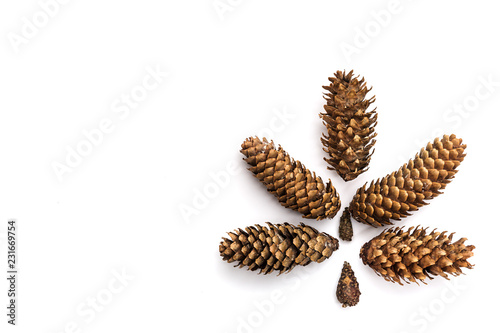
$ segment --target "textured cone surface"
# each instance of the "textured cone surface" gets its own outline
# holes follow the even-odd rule
[[[338,300],[342,305],[342,307],[353,306],[358,304],[361,293],[359,289],[359,285],[352,269],[349,263],[345,261],[343,267],[339,281],[337,287],[336,295]]]
[[[321,262],[330,257],[339,246],[338,240],[328,234],[319,232],[315,229],[302,223],[298,227],[287,223],[275,225],[267,222],[268,227],[258,225],[247,227],[243,230],[239,229],[228,233],[230,238],[224,238],[220,244],[219,249],[222,259],[230,263],[237,262],[236,266],[242,267],[247,266],[250,271],[258,270],[262,273],[267,274],[275,270],[280,274],[289,271],[298,265],[305,266],[312,262]]]
[[[466,260],[473,255],[474,245],[463,245],[467,238],[462,238],[452,243],[453,232],[449,235],[444,232],[433,231],[427,234],[426,229],[410,227],[406,232],[401,228],[391,228],[384,231],[363,246],[360,253],[363,263],[370,266],[375,272],[386,280],[402,284],[401,280],[408,282],[424,281],[428,276],[431,280],[433,275],[438,275],[448,279],[448,273],[454,276],[462,274],[461,268],[465,267],[471,269],[472,265]]]
[[[348,73],[337,71],[334,77],[329,77],[330,85],[322,87],[328,91],[325,95],[327,103],[324,107],[324,112],[319,114],[327,130],[327,134],[323,134],[321,140],[324,146],[324,150],[330,157],[325,159],[329,165],[328,169],[334,169],[346,181],[354,179],[360,174],[366,171],[371,158],[372,148],[376,142],[374,128],[376,124],[377,114],[375,110],[367,111],[370,105],[375,101],[375,97],[365,99],[366,95],[371,89],[367,89],[364,78],[353,77],[353,70]]]
[[[250,165],[249,170],[267,187],[268,191],[274,194],[282,205],[286,207],[302,213],[304,218],[310,218],[321,219],[334,217],[340,208],[340,200],[338,195],[330,180],[325,185],[321,178],[312,173],[299,161],[294,160],[280,147],[276,148],[273,141],[268,142],[265,137],[262,141],[257,137],[251,137],[244,141],[242,145],[241,153],[245,155],[246,162]]]
[[[352,215],[357,221],[376,227],[393,223],[389,220],[399,220],[409,215],[423,205],[428,204],[423,200],[429,200],[439,195],[458,171],[457,168],[466,156],[464,152],[466,145],[462,144],[462,140],[453,135],[444,135],[442,139],[436,138],[433,143],[429,143],[411,160],[396,171],[368,185],[367,183],[358,189],[351,202],[349,208]]]
[[[352,224],[348,207],[346,207],[340,219],[339,232],[339,236],[342,240],[347,241],[351,241],[352,239],[353,233]]]

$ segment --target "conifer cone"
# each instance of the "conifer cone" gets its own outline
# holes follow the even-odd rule
[[[423,200],[429,200],[439,195],[446,186],[454,177],[457,172],[457,168],[463,160],[466,155],[464,151],[467,146],[453,134],[442,138],[436,138],[433,143],[429,142],[413,159],[396,171],[374,182],[367,186],[368,182],[357,190],[349,206],[352,216],[358,221],[376,227],[393,223],[389,220],[399,220],[409,215],[420,207],[429,203]]]
[[[425,280],[428,276],[431,280],[433,275],[438,275],[448,279],[448,274],[455,276],[463,274],[461,268],[465,267],[471,269],[472,265],[466,260],[473,256],[474,245],[463,245],[467,238],[462,238],[455,242],[452,242],[453,233],[446,235],[447,231],[441,232],[433,231],[426,235],[426,229],[419,227],[411,227],[406,231],[399,227],[385,230],[362,247],[360,253],[363,263],[370,266],[376,273],[388,281],[396,282],[402,285],[401,280],[408,283],[421,281],[425,284]]]
[[[325,185],[320,177],[311,172],[299,161],[293,160],[280,146],[276,148],[273,141],[269,142],[264,137],[262,141],[257,137],[250,137],[243,142],[241,152],[245,157],[246,162],[250,165],[249,170],[267,187],[268,191],[274,194],[282,205],[286,207],[302,213],[304,218],[314,218],[318,220],[326,218],[333,218],[340,208],[341,203],[338,195],[330,180]]]
[[[312,262],[320,263],[331,256],[333,252],[339,248],[339,241],[326,233],[321,233],[316,229],[301,223],[298,227],[287,223],[279,224],[274,224],[267,222],[268,227],[259,225],[246,227],[245,230],[238,229],[233,232],[228,232],[230,239],[224,237],[218,249],[224,261],[231,263],[237,261],[236,266],[242,267],[247,266],[250,271],[260,270],[259,274],[262,273],[267,274],[273,271],[279,271],[279,275],[284,272],[288,272],[298,265],[305,266]]]
[[[347,206],[344,210],[340,219],[339,230],[339,238],[345,241],[351,241],[353,236],[353,230],[350,215],[348,208]]]
[[[375,109],[366,111],[375,100],[375,96],[369,99],[364,99],[371,88],[367,89],[364,78],[353,77],[353,70],[348,73],[337,71],[334,77],[329,77],[330,85],[322,87],[328,91],[325,97],[327,103],[324,107],[325,112],[319,114],[327,130],[327,135],[323,134],[321,140],[324,146],[324,151],[328,153],[330,157],[324,159],[329,165],[328,169],[334,170],[346,181],[353,180],[360,174],[366,171],[373,152],[372,148],[376,141],[374,128],[377,123],[377,114]]]
[[[345,261],[342,269],[341,276],[338,283],[336,293],[338,301],[342,304],[342,307],[353,306],[358,304],[361,293],[359,287],[359,285],[352,269],[350,265],[347,261]]]

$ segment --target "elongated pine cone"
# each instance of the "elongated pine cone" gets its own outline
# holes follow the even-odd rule
[[[273,141],[269,142],[264,137],[262,141],[257,137],[250,137],[243,142],[241,152],[245,157],[246,162],[250,165],[249,170],[267,187],[268,191],[274,194],[282,205],[286,207],[302,213],[304,218],[314,218],[318,220],[326,218],[333,218],[340,208],[341,203],[338,195],[330,180],[325,185],[320,177],[311,172],[299,161],[293,160],[280,146],[276,148]]]
[[[279,224],[274,224],[267,222],[268,227],[257,225],[235,230],[235,232],[229,232],[230,239],[224,237],[218,249],[224,261],[231,263],[236,261],[240,268],[246,266],[252,271],[258,270],[262,273],[267,274],[275,270],[280,274],[289,271],[298,265],[305,266],[312,262],[320,263],[331,256],[333,252],[338,249],[339,243],[337,239],[325,233],[321,233],[316,229],[301,223],[298,227],[287,223]]]
[[[463,245],[467,238],[462,238],[452,243],[453,233],[446,235],[447,232],[437,232],[433,230],[430,234],[426,234],[426,229],[419,227],[410,227],[407,232],[400,228],[392,228],[385,230],[362,247],[360,253],[363,263],[370,266],[377,274],[382,276],[385,280],[398,283],[402,285],[401,281],[412,282],[424,281],[428,276],[431,280],[433,275],[438,275],[448,279],[448,274],[455,276],[462,274],[462,266],[471,269],[472,265],[466,260],[473,256],[474,245]]]
[[[420,207],[428,203],[423,200],[429,200],[439,195],[458,171],[457,168],[466,156],[464,152],[466,145],[462,144],[462,140],[453,135],[444,135],[442,139],[436,138],[433,143],[429,142],[413,159],[396,171],[374,182],[367,186],[368,182],[357,190],[349,206],[352,216],[358,221],[376,227],[393,223],[389,220],[399,220],[409,215]]]
[[[371,88],[367,90],[364,78],[353,77],[353,70],[346,75],[345,71],[337,71],[334,77],[329,77],[330,85],[322,87],[329,92],[324,94],[327,103],[324,107],[325,112],[319,114],[327,130],[327,135],[323,134],[321,140],[324,146],[324,151],[328,153],[330,158],[324,158],[329,165],[328,169],[334,169],[346,181],[353,180],[360,174],[366,171],[373,152],[372,148],[376,142],[374,129],[377,119],[376,110],[366,111],[375,100],[375,96],[369,99],[364,99]]]

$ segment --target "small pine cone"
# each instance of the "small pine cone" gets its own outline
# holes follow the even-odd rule
[[[268,274],[275,270],[281,273],[289,271],[298,265],[305,266],[312,262],[321,262],[330,257],[334,251],[338,249],[339,243],[337,239],[325,233],[321,233],[314,228],[301,223],[298,227],[287,223],[281,224],[274,224],[267,222],[268,227],[257,225],[235,230],[235,232],[229,232],[230,239],[224,237],[220,244],[219,249],[222,259],[230,263],[236,261],[239,267],[247,266],[250,271],[260,270],[260,273]]]
[[[299,161],[295,161],[279,146],[277,149],[272,141],[268,142],[265,137],[262,141],[257,137],[251,137],[243,142],[241,152],[245,156],[244,160],[250,165],[249,170],[267,187],[268,191],[274,194],[282,205],[286,207],[302,213],[304,218],[314,218],[318,220],[326,218],[333,218],[340,208],[341,203],[338,195],[330,180],[325,185],[320,177],[311,172]]]
[[[324,160],[330,165],[327,169],[334,170],[346,181],[353,180],[360,174],[366,171],[373,152],[372,148],[376,142],[374,129],[377,119],[376,110],[366,111],[376,98],[364,99],[371,88],[367,90],[364,78],[353,77],[353,70],[346,75],[345,71],[337,71],[334,77],[329,77],[330,85],[322,87],[328,91],[325,97],[327,103],[324,107],[325,112],[319,114],[327,129],[327,135],[323,134],[321,140],[324,146],[324,150],[331,157]]]
[[[339,238],[345,241],[350,241],[352,240],[353,232],[351,220],[350,215],[348,208],[349,207],[346,207],[340,219],[339,232]]]
[[[466,156],[464,152],[466,145],[462,144],[462,140],[453,135],[444,135],[442,139],[436,138],[433,143],[429,142],[413,159],[396,171],[375,182],[373,180],[368,188],[367,183],[358,189],[351,202],[349,208],[352,215],[357,221],[376,227],[393,223],[389,220],[399,220],[409,215],[420,207],[429,203],[423,200],[429,200],[439,195],[446,186],[454,177],[457,172],[457,168]]]
[[[467,238],[462,238],[452,244],[453,233],[447,236],[445,232],[437,232],[433,230],[430,234],[426,235],[426,229],[410,227],[407,232],[398,227],[386,230],[368,242],[361,248],[360,255],[364,264],[369,266],[387,281],[396,282],[402,285],[401,281],[418,283],[417,279],[423,282],[428,276],[431,280],[433,275],[438,275],[448,279],[447,273],[455,276],[463,274],[461,268],[465,267],[471,269],[473,265],[466,261],[473,256],[474,245],[463,245]]]
[[[359,285],[352,269],[348,262],[344,261],[344,263],[340,278],[337,286],[336,295],[338,300],[342,305],[342,307],[353,306],[358,304],[361,293],[359,289]]]

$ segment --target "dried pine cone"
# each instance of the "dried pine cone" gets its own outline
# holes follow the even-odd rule
[[[433,275],[438,275],[448,279],[447,273],[456,276],[462,274],[461,267],[473,268],[467,259],[473,256],[474,245],[465,246],[464,242],[468,239],[464,238],[452,243],[453,233],[446,235],[446,231],[441,233],[434,230],[427,236],[426,229],[410,227],[407,231],[397,228],[390,228],[368,242],[361,248],[360,256],[364,264],[368,265],[387,281],[396,282],[402,285],[401,281],[418,283],[417,279],[423,282],[428,276],[431,280]]]
[[[301,223],[298,227],[287,223],[275,225],[267,222],[268,227],[257,225],[235,230],[235,232],[229,232],[230,239],[224,238],[219,247],[220,254],[224,260],[230,263],[236,261],[239,267],[247,266],[250,271],[260,270],[260,273],[268,274],[275,270],[280,274],[289,271],[298,265],[305,266],[312,262],[321,262],[330,257],[334,251],[338,249],[339,243],[337,239],[325,233],[321,233],[316,229]]]
[[[353,236],[353,230],[350,215],[348,208],[349,207],[346,207],[340,219],[339,230],[339,238],[345,241],[351,241]]]
[[[268,142],[265,137],[262,141],[257,137],[251,137],[243,142],[241,152],[246,156],[245,160],[250,164],[249,170],[252,171],[259,180],[266,185],[268,191],[274,194],[282,205],[302,213],[304,218],[315,218],[318,220],[326,218],[333,218],[340,208],[341,203],[336,191],[330,180],[325,185],[321,178],[312,173],[299,161],[295,161],[279,146],[277,149],[272,141]]]
[[[367,183],[358,189],[350,204],[349,209],[353,217],[358,221],[376,227],[393,223],[389,220],[399,220],[409,215],[411,211],[416,211],[420,207],[428,203],[423,200],[429,200],[441,194],[440,190],[444,189],[458,171],[457,168],[466,156],[464,152],[466,145],[462,144],[462,140],[453,135],[444,135],[442,139],[436,138],[433,143],[428,143],[426,147],[421,149],[420,153],[416,155],[414,159],[405,164],[398,170],[374,182],[367,187]]]
[[[342,268],[341,276],[338,283],[336,293],[338,301],[342,304],[342,307],[353,306],[358,304],[361,293],[359,289],[359,285],[352,269],[348,262],[344,261],[343,270]]]
[[[366,95],[371,89],[367,89],[363,78],[353,77],[353,70],[346,75],[345,72],[337,71],[334,77],[329,77],[330,85],[322,87],[327,90],[326,97],[327,103],[324,107],[325,112],[319,114],[327,128],[327,135],[323,134],[321,140],[324,146],[324,151],[328,153],[330,158],[324,160],[330,165],[327,169],[334,169],[346,181],[354,179],[360,174],[366,171],[373,152],[372,148],[376,142],[374,128],[376,124],[377,116],[376,110],[366,111],[376,98],[365,99]]]

